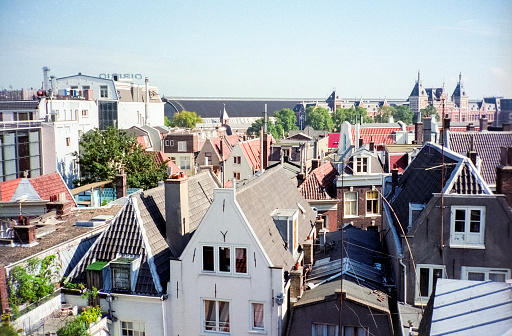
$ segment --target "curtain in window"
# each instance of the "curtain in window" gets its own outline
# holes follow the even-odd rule
[[[206,300],[205,303],[205,330],[214,331],[216,330],[216,302],[214,301],[210,301]]]
[[[228,332],[230,331],[229,310],[229,303],[220,301],[219,304],[219,331],[224,332]]]
[[[257,303],[253,303],[253,327],[255,328],[259,328],[263,329],[264,327],[264,313],[263,308],[264,308],[263,304]]]
[[[239,273],[247,273],[246,251],[246,249],[244,248],[236,248],[235,252],[236,256],[236,272]]]

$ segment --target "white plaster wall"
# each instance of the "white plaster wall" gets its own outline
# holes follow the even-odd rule
[[[113,299],[110,304],[111,305],[112,315],[118,320],[110,325],[110,335],[121,335],[121,322],[145,322],[145,335],[164,335],[164,316],[162,308],[162,303],[167,304],[159,297],[149,297],[113,294]],[[109,310],[109,302],[105,299],[101,299],[102,312],[107,313]],[[170,319],[170,314],[165,314],[165,319]]]
[[[141,102],[120,102],[118,105],[118,128],[125,129],[129,128],[133,126],[138,126],[140,127],[144,125],[145,115],[145,103]],[[164,103],[149,103],[148,106],[148,125],[153,126],[159,126],[164,125]]]
[[[264,304],[264,313],[265,335],[278,335],[278,328],[277,305],[272,306],[272,294],[277,295],[282,291],[282,270],[270,268],[269,262],[252,233],[234,199],[234,189],[216,189],[213,203],[181,256],[180,260],[171,260],[171,278],[168,290],[173,323],[168,322],[169,335],[198,335],[203,334],[203,320],[204,316],[203,299],[229,301],[230,307],[230,335],[254,335],[255,331],[251,331],[251,302],[256,301]],[[220,245],[247,248],[248,275],[229,275],[202,272],[202,245]]]
[[[234,172],[240,172],[240,180],[249,179],[253,174],[253,169],[247,160],[238,142],[234,147],[229,157],[225,162],[225,177],[226,181],[231,180],[234,176]],[[241,164],[234,164],[234,156],[241,156]]]
[[[56,79],[56,90],[55,95],[59,92],[57,90],[68,89],[72,86],[78,86],[78,90],[83,90],[83,86],[89,86],[93,93],[94,94],[93,99],[96,100],[117,100],[117,93],[112,79],[104,79],[96,77],[80,75],[73,76],[61,78]],[[100,86],[105,86],[104,85],[108,86],[108,98],[100,98]]]

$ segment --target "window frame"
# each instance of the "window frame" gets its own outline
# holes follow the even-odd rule
[[[178,148],[178,152],[186,152],[187,150],[187,141],[177,141]]]
[[[425,207],[425,204],[409,203],[409,219],[408,228],[411,228],[413,223],[413,211],[421,211],[416,219],[421,215],[421,213]]]
[[[358,217],[358,192],[354,191],[345,191],[344,194],[344,211],[343,213],[345,218],[351,218]],[[348,201],[353,202],[355,205],[355,214],[347,214],[346,211],[347,208],[351,209],[351,207],[347,207],[346,205]],[[355,195],[355,199],[352,199],[348,200],[347,194],[353,194]]]
[[[505,276],[505,281],[509,279],[511,279],[511,269],[505,268],[480,267],[466,266],[462,266],[461,269],[461,274],[460,276],[461,280],[469,280],[468,277],[469,273],[483,273],[484,275],[484,280],[482,281],[486,281],[490,280],[489,275],[492,274],[504,274]],[[475,280],[473,281],[477,281],[479,280]]]
[[[441,278],[446,279],[446,268],[444,265],[428,264],[417,264],[415,272],[416,272],[416,277],[417,281],[415,281],[415,304],[420,305],[426,305],[433,291],[435,290],[434,283],[433,273],[434,269],[441,269],[442,271]],[[421,280],[420,276],[422,267],[424,269],[429,269],[429,276],[428,281],[429,279],[428,287],[429,289],[427,295],[422,294],[420,298],[419,294],[420,290],[419,288],[421,285]]]
[[[374,189],[370,190],[367,190],[366,193],[366,216],[379,216],[380,214],[380,196],[378,190]],[[376,194],[376,198],[373,198],[369,199],[368,196],[369,193]],[[371,204],[372,212],[368,212],[368,203],[370,200]],[[376,202],[377,210],[376,212],[373,212],[373,206],[375,205],[374,202]]]
[[[352,173],[357,174],[365,174],[370,172],[369,166],[370,164],[370,157],[365,156],[361,156],[359,157],[355,157],[355,171]]]
[[[333,336],[339,336],[339,326],[335,324],[323,323],[317,323],[313,322],[311,325],[311,332],[312,336],[327,336],[328,334],[328,327],[331,326],[335,327],[335,335]],[[322,326],[322,333],[321,335],[317,335],[316,330],[316,326]]]
[[[468,248],[485,249],[485,230],[486,206],[470,206],[454,205],[451,206],[450,219],[450,248]],[[471,211],[480,210],[479,229],[478,233],[471,232]],[[464,223],[464,229],[463,233],[458,231],[456,233],[456,214],[457,210],[465,210]],[[457,237],[457,236],[465,235],[464,236],[461,242]],[[474,237],[479,237],[478,242],[473,242]]]
[[[233,178],[237,179],[235,180],[240,180],[240,172],[234,171],[233,174]]]
[[[181,158],[180,156],[179,167],[180,169],[189,170],[191,169],[191,162],[190,157],[186,156],[182,156]]]
[[[230,309],[230,300],[226,300],[207,298],[202,298],[202,333],[213,333],[230,334],[231,325],[230,314],[231,316]],[[215,322],[215,330],[207,330],[206,322],[206,302],[211,302],[215,303],[215,321],[208,321],[211,322]],[[220,319],[219,304],[220,302],[228,304],[228,320],[227,325],[228,331],[220,331]]]
[[[250,301],[250,313],[251,311],[250,318],[250,327],[251,325],[250,331],[255,332],[265,332],[265,306],[264,302],[256,301]],[[257,305],[262,307],[262,316],[261,320],[262,323],[262,327],[259,327],[255,326],[255,306]]]
[[[145,322],[141,321],[120,321],[120,326],[121,336],[126,336],[130,335],[137,336],[145,336]],[[135,324],[138,328],[138,326],[142,325],[142,330],[138,329],[135,329]],[[126,328],[123,327],[123,323],[127,324]],[[131,324],[131,327],[128,326],[128,323]],[[124,333],[126,329],[127,333]],[[131,331],[131,333],[128,332]]]
[[[249,276],[249,269],[248,256],[249,254],[247,246],[234,245],[224,244],[203,244],[201,250],[201,273],[206,274],[240,276]],[[230,248],[229,262],[229,271],[221,271],[220,258],[220,248]],[[205,269],[205,247],[213,247],[213,270]],[[239,249],[245,250],[245,272],[241,272],[237,271],[237,251]]]
[[[241,163],[241,156],[234,156],[233,159],[233,164],[236,165],[240,165]]]
[[[86,118],[87,116],[88,118],[88,110],[86,109],[82,109],[82,117]]]
[[[347,331],[344,329],[349,328],[354,328],[354,332],[353,335],[357,336],[357,334],[355,332],[357,331],[356,328],[359,329],[361,328],[364,329],[365,333],[365,336],[369,336],[370,335],[369,331],[369,327],[359,326],[351,326],[346,325],[342,326],[342,336],[346,336]]]
[[[108,86],[106,85],[100,85],[100,98],[108,98]]]

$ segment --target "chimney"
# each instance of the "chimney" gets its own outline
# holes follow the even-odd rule
[[[475,131],[475,126],[471,123],[470,123],[466,126],[466,130],[467,132],[471,131]]]
[[[508,123],[503,123],[502,126],[502,130],[505,131],[511,131],[511,125]]]
[[[263,137],[261,155],[262,159],[261,164],[262,171],[266,169],[268,165],[268,160],[269,138],[267,128],[268,117],[267,114],[267,104],[265,104],[264,120],[263,125]]]
[[[373,139],[372,139],[369,144],[369,151],[372,151],[373,152],[375,147],[375,143],[374,143]]]
[[[359,138],[358,141],[358,148],[363,146],[363,138]]]
[[[506,201],[511,208],[512,206],[512,147],[501,147],[501,156],[500,165],[496,169],[496,194],[501,194],[505,195]]]
[[[449,147],[448,140],[448,133],[450,130],[450,118],[446,117],[443,120],[442,144],[446,147],[448,148]]]
[[[361,125],[357,124],[355,126],[355,145],[356,149],[358,148],[360,135],[360,126]],[[341,138],[340,139],[340,144],[341,142]],[[341,135],[339,136],[341,137]]]
[[[422,144],[423,142],[423,123],[421,122],[416,122],[415,125],[415,144]]]
[[[149,125],[148,119],[149,117],[148,105],[149,101],[149,95],[148,86],[149,78],[147,77],[145,77],[145,116],[144,125]]]
[[[128,196],[127,195],[127,179],[126,175],[122,169],[119,174],[116,175],[116,197],[117,199]]]
[[[431,117],[429,116],[425,116],[423,119],[423,144],[425,144],[427,142],[431,142],[431,126],[432,128]]]
[[[480,132],[487,131],[488,129],[488,120],[484,114],[479,120],[480,122]]]
[[[312,159],[311,162],[311,170],[313,170],[319,167],[320,165],[320,160],[318,159]]]
[[[182,172],[178,174],[174,174],[169,178],[165,180],[165,201],[166,223],[166,241],[171,248],[176,254],[180,254],[186,246],[188,234],[189,234],[189,210],[188,179],[186,175]]]
[[[394,195],[396,188],[398,184],[398,170],[396,167],[392,169],[391,174],[392,172],[391,190],[391,195]]]
[[[297,263],[292,271],[291,269],[290,276],[290,306],[293,306],[303,294],[303,268],[297,261]]]
[[[36,240],[35,225],[16,225],[18,226],[14,226],[14,239],[16,243],[23,244],[31,244],[35,242]]]
[[[303,256],[304,254],[303,261],[304,265],[309,265],[313,264],[313,241],[309,236],[307,240],[303,242]]]
[[[467,152],[467,156],[472,162],[475,167],[477,166],[477,152],[473,150],[471,150]]]

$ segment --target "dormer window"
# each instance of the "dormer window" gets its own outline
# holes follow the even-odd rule
[[[357,157],[356,160],[356,172],[359,173],[368,173],[368,158],[366,157]]]
[[[127,257],[121,257],[114,260],[110,262],[112,289],[113,291],[122,292],[128,292],[132,291],[132,283],[137,279],[140,262],[140,258],[137,256],[131,256]]]

